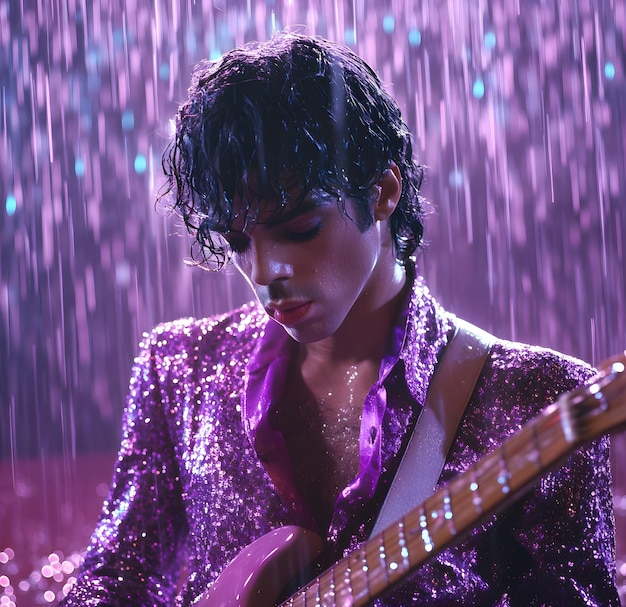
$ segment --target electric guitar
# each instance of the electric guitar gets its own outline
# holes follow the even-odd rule
[[[384,531],[370,538],[355,551],[335,564],[277,607],[359,607],[367,605],[395,585],[409,573],[446,548],[459,541],[463,535],[491,515],[518,498],[577,447],[597,437],[626,425],[626,353],[605,362],[591,384],[565,394],[494,451],[480,460]],[[321,552],[322,540],[314,533],[292,525],[267,534],[251,544],[236,557],[195,605],[199,607],[273,607],[282,590],[295,574],[311,562]]]

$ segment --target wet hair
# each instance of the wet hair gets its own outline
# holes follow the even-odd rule
[[[287,202],[297,203],[317,189],[336,198],[346,214],[345,198],[354,201],[357,216],[353,219],[363,232],[373,224],[372,200],[376,193],[374,186],[393,162],[398,166],[402,179],[402,195],[390,221],[396,258],[404,264],[420,245],[423,231],[423,202],[419,193],[424,170],[413,159],[411,137],[397,103],[384,89],[376,73],[349,48],[321,39],[292,33],[282,33],[263,43],[251,43],[228,52],[216,61],[203,61],[194,71],[187,101],[178,110],[175,135],[163,155],[163,166],[167,181],[162,195],[168,199],[170,207],[181,216],[193,238],[192,259],[212,269],[219,269],[230,259],[229,245],[217,234],[228,232],[235,220],[245,226],[270,212],[280,213]],[[260,210],[262,200],[274,203]],[[300,192],[294,201],[293,191]]]

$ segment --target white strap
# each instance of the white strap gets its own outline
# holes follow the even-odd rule
[[[426,401],[379,514],[371,536],[377,534],[398,520],[430,496],[435,488],[464,411],[473,391],[486,359],[489,354],[494,337],[481,329],[461,319],[455,319],[456,331],[444,350],[431,381]]]

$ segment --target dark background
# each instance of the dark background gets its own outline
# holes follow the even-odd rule
[[[193,64],[252,39],[266,39],[275,29],[297,28],[349,44],[375,68],[399,102],[415,137],[416,155],[428,167],[424,192],[433,205],[426,229],[428,248],[418,262],[434,293],[447,308],[502,337],[542,344],[595,363],[626,347],[624,237],[626,230],[626,166],[625,1],[483,0],[366,1],[312,0],[169,2],[162,0],[123,2],[0,0],[0,567],[0,593],[23,607],[60,597],[91,529],[110,475],[130,368],[141,334],[163,319],[225,311],[249,297],[237,275],[215,275],[183,265],[191,244],[178,225],[154,208],[161,181],[160,158],[170,133],[169,121],[185,94]],[[626,571],[623,536],[626,525],[626,437],[618,434],[613,440],[616,515],[621,533],[618,555],[622,584]]]

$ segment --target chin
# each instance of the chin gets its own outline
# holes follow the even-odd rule
[[[334,332],[323,328],[311,326],[299,328],[293,327],[283,327],[290,337],[299,343],[306,345],[320,341],[332,336]]]

